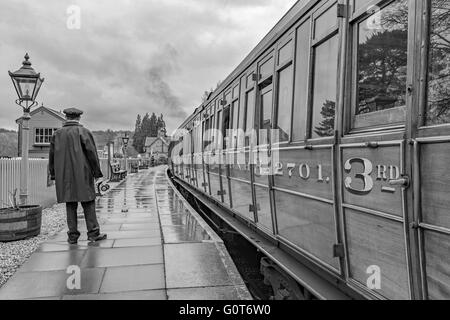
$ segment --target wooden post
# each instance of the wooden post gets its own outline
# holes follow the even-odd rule
[[[125,164],[125,170],[129,173],[131,173],[131,170],[128,169],[128,165],[127,152],[127,146],[124,146],[124,150]]]
[[[110,165],[112,161],[111,147],[111,143],[109,140],[107,144],[108,154],[108,179],[111,179],[112,175],[111,165]]]
[[[20,205],[26,205],[28,200],[28,186],[29,164],[29,121],[31,118],[29,112],[29,110],[25,109],[24,114],[22,118],[22,134],[21,159],[20,182]]]

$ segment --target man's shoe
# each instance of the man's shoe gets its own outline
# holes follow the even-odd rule
[[[74,240],[68,239],[67,241],[70,245],[74,245],[78,244],[78,240]]]
[[[88,241],[91,242],[96,242],[104,240],[108,239],[107,238],[107,234],[100,234],[97,236],[92,236],[88,237]]]

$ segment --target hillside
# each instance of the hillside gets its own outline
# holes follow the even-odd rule
[[[109,130],[105,131],[92,131],[93,136],[97,146],[98,147],[100,148],[106,146],[107,142],[109,141],[113,141],[116,139],[125,135],[125,131],[114,131]],[[132,137],[134,133],[130,132],[127,132],[130,137]]]
[[[18,153],[17,151],[18,141],[18,135],[16,131],[11,131],[0,128],[0,157],[16,157]],[[93,131],[94,140],[96,141],[96,144],[99,149],[104,147],[108,141],[112,141],[120,137],[124,136],[125,131]],[[130,155],[137,155],[137,153],[130,144],[128,151]],[[130,137],[134,136],[132,132],[127,132]]]
[[[124,136],[126,132],[131,139],[135,133],[128,131],[114,131],[108,130],[106,131],[92,131],[93,136],[97,147],[99,149],[103,149],[103,147],[107,145],[108,141],[115,141],[117,144],[117,140],[121,141],[120,138]],[[134,148],[132,145],[132,140],[131,140],[127,152],[129,157],[135,157],[139,154],[138,153]]]
[[[0,157],[16,157],[18,153],[17,151],[18,141],[18,136],[17,132],[3,129],[0,129]]]

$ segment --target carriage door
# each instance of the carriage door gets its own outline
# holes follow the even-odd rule
[[[347,114],[345,132],[339,148],[341,178],[343,227],[345,239],[348,283],[369,296],[382,299],[410,299],[413,295],[411,271],[408,206],[410,175],[409,157],[408,152],[410,148],[405,138],[408,127],[407,116],[411,111],[411,102],[408,88],[411,75],[411,60],[408,56],[408,13],[415,1],[404,0],[382,1],[375,3],[376,7],[367,7],[375,1],[354,0],[350,20],[350,37],[352,45],[352,60],[350,65],[352,71],[350,97],[346,101]]]
[[[424,26],[418,29],[423,31],[422,38],[427,45],[421,48],[422,64],[421,82],[423,86],[418,95],[418,106],[419,119],[417,135],[413,138],[414,144],[414,202],[415,216],[414,227],[417,228],[422,276],[422,291],[424,299],[450,299],[450,165],[450,27],[450,2],[442,0],[429,0],[418,3],[418,12],[417,17],[425,17],[420,21]]]
[[[255,127],[259,130],[257,133],[257,147],[253,150],[255,159],[254,174],[254,190],[256,205],[256,221],[259,227],[267,230],[271,233],[274,233],[271,211],[269,176],[264,170],[268,165],[270,142],[270,138],[272,126],[273,96],[273,84],[274,62],[274,57],[273,52],[266,57],[262,59],[258,66],[259,75],[258,86],[258,93],[256,113],[256,120]]]
[[[231,90],[226,93],[224,102],[225,106],[223,111],[222,138],[223,139],[222,144],[221,175],[221,187],[222,202],[226,204],[229,207],[231,207],[231,195],[229,185],[229,167],[227,159],[228,159],[228,153],[231,148],[231,144],[230,129],[232,122],[232,110],[231,106],[232,102],[232,94]]]
[[[229,176],[231,196],[233,209],[236,212],[243,218],[253,223],[256,221],[254,209],[254,197],[252,185],[251,158],[252,138],[251,134],[254,122],[255,104],[255,86],[254,79],[255,71],[253,66],[241,79],[240,102],[238,122],[236,124],[236,129],[240,130],[237,134],[235,147],[236,147],[235,155],[233,158],[233,164],[230,168]]]
[[[214,147],[212,152],[212,156],[210,160],[210,169],[209,171],[211,196],[217,200],[217,201],[222,202],[222,194],[221,171],[220,158],[222,151],[222,145],[223,141],[221,136],[222,128],[223,113],[222,104],[222,99],[216,101],[216,111],[214,137],[213,141]]]

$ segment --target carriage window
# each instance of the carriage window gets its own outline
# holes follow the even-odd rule
[[[233,89],[233,100],[236,99],[240,98],[239,97],[239,84],[237,84]]]
[[[203,150],[204,148],[205,150],[209,143],[209,132],[210,120],[208,117],[204,123],[204,125],[203,130],[204,130],[203,135],[204,139],[203,146]]]
[[[292,58],[292,41],[290,41],[284,45],[278,52],[278,65],[280,65],[287,61],[291,60]]]
[[[273,57],[266,62],[260,66],[259,71],[261,79],[263,79],[269,76],[273,73],[274,64],[274,60]]]
[[[373,8],[370,4],[371,0],[354,0],[354,11],[358,11],[362,9],[369,10],[369,8]]]
[[[227,107],[224,111],[224,115],[222,132],[223,140],[223,149],[225,150],[229,148],[230,144],[230,142],[229,144],[231,138],[229,134],[230,134],[230,130],[229,132],[231,120],[230,107]]]
[[[255,103],[255,96],[254,89],[246,93],[246,120],[245,131],[246,135],[245,140],[245,146],[249,146],[250,144],[250,136],[247,134],[250,134],[252,129],[253,129],[254,111]]]
[[[214,149],[215,145],[215,130],[214,132],[215,126],[214,128],[215,122],[215,115],[213,114],[210,119],[210,130],[209,139],[211,147]]]
[[[325,34],[332,28],[336,26],[337,22],[337,7],[338,6],[334,5],[323,13],[315,20],[314,27],[314,38],[316,39]]]
[[[227,92],[225,96],[225,100],[226,104],[230,104],[232,100],[232,92],[230,91],[228,92]]]
[[[280,142],[289,141],[290,136],[291,122],[291,116],[293,93],[293,68],[292,64],[279,72],[278,93],[277,125],[276,129],[279,129],[279,134]]]
[[[234,148],[237,146],[237,140],[236,142],[237,136],[237,130],[239,127],[239,112],[240,114],[239,105],[239,101],[237,100],[233,102],[232,107],[232,115],[233,123],[232,121],[233,136],[232,140],[231,147]]]
[[[314,67],[313,102],[311,137],[316,138],[334,136],[334,125],[336,101],[336,94],[338,43],[338,37],[335,35],[315,48]]]
[[[446,0],[431,0],[430,35],[428,67],[428,98],[427,125],[433,125],[446,123],[450,123],[450,2]]]
[[[261,124],[260,128],[263,129],[271,129],[272,107],[272,101],[273,93],[271,89],[268,90],[263,92],[261,98]]]
[[[308,95],[309,62],[310,50],[309,42],[310,40],[310,20],[306,20],[297,30],[297,38],[296,63],[295,72],[296,76],[295,85],[295,99],[293,120],[292,141],[298,141],[305,139],[306,127],[306,118]]]
[[[245,131],[246,110],[246,105],[245,105],[242,103],[239,109],[239,120],[238,118],[239,123],[237,128]]]
[[[219,111],[217,115],[217,126],[216,124],[217,135],[222,132],[222,120],[223,112],[221,111]],[[215,139],[215,145],[217,149],[222,149],[222,145],[223,141],[221,140],[219,136],[218,135]]]
[[[354,127],[357,128],[405,122],[406,113],[406,90],[408,21],[408,0],[397,0],[367,18],[358,24],[358,35],[357,68],[358,72],[357,83],[357,95],[356,116],[354,120]]]
[[[259,141],[259,144],[265,144],[269,143],[269,140],[271,132],[270,130],[272,127],[272,112],[273,94],[272,85],[270,85],[261,90],[260,109],[260,114],[259,129],[266,130],[266,137],[267,137],[266,141]],[[258,133],[258,139],[261,137]]]
[[[247,76],[246,81],[246,88],[249,88],[253,86],[254,85],[253,76],[254,73],[251,73],[251,74]]]

